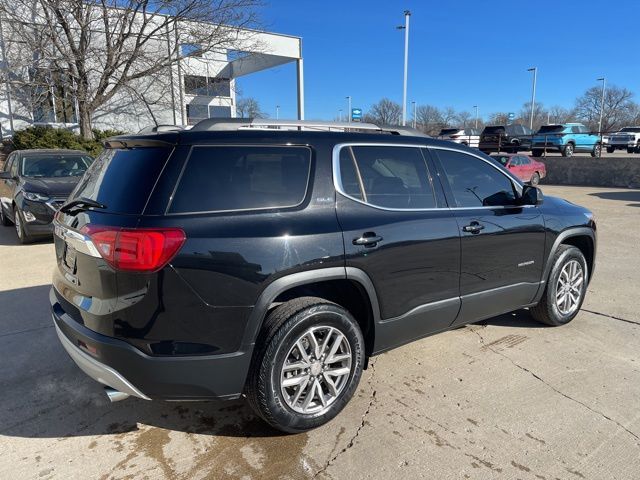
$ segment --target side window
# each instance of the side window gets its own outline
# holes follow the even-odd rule
[[[437,150],[438,156],[444,169],[457,206],[466,208],[473,207],[511,205],[515,203],[516,197],[513,184],[507,176],[486,162],[476,157],[464,153],[444,150]]]
[[[192,150],[186,166],[169,209],[169,213],[188,213],[296,207],[304,201],[309,181],[311,161],[311,152],[309,148],[292,146],[274,147],[237,146],[221,147],[195,146]]]
[[[585,126],[580,126],[579,128],[581,133],[590,133],[590,130]]]
[[[352,146],[351,150],[355,160],[356,174],[361,178],[363,190],[361,199],[372,205],[386,208],[407,209],[435,208],[436,204],[430,177],[424,157],[419,148],[386,146]],[[341,168],[343,159],[341,157]]]
[[[520,164],[523,165],[528,165],[531,163],[529,158],[524,156],[520,156],[519,158],[520,160]]]
[[[10,170],[12,167],[13,162],[15,158],[15,154],[10,154],[7,159],[4,166],[4,171],[10,171]]]
[[[515,156],[513,157],[511,157],[511,161],[508,163],[513,166],[518,166],[522,164],[520,158],[521,157]]]
[[[358,178],[358,174],[352,154],[351,147],[345,147],[340,150],[340,175],[343,192],[348,195],[359,200],[363,200],[360,186],[360,182]]]
[[[577,134],[577,133],[581,133],[581,131],[580,127],[576,126],[573,126],[571,129],[572,133]]]
[[[9,166],[12,176],[17,177],[18,175],[18,168],[20,161],[20,160],[17,155],[12,159],[11,165]]]

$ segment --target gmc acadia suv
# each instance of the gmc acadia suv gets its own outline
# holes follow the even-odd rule
[[[112,401],[134,396],[148,400],[187,400],[230,399],[245,395],[258,414],[272,426],[288,432],[301,432],[321,425],[337,415],[353,395],[369,357],[422,337],[525,307],[537,319],[549,325],[564,325],[578,314],[594,269],[596,242],[595,222],[590,211],[558,198],[543,197],[538,188],[525,185],[493,159],[467,147],[398,130],[384,130],[371,124],[340,124],[324,126],[308,122],[209,119],[198,124],[190,131],[112,137],[55,218],[55,247],[57,262],[50,298],[55,328],[64,347],[81,369],[105,386]]]

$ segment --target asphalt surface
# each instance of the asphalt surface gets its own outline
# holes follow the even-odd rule
[[[536,324],[525,310],[418,341],[375,358],[364,375],[357,394],[341,415],[328,425],[306,434],[280,435],[255,418],[243,401],[228,403],[160,403],[131,399],[110,405],[100,386],[77,369],[59,344],[48,313],[48,284],[54,263],[52,242],[18,247],[12,228],[0,228],[0,421],[0,478],[146,478],[153,479],[244,478],[300,478],[559,479],[635,479],[640,477],[640,319],[636,301],[640,286],[640,191],[628,190],[543,186],[544,193],[560,195],[591,208],[597,215],[599,234],[597,269],[582,312],[571,324],[555,329]]]

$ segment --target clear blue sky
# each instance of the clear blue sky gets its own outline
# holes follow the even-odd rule
[[[635,93],[635,100],[640,102],[640,39],[638,23],[640,19],[640,0],[544,0],[530,1],[518,0],[394,1],[372,0],[270,0],[261,10],[265,30],[302,36],[305,73],[306,115],[307,119],[334,119],[340,107],[346,112],[346,95],[353,96],[353,106],[365,109],[384,96],[401,102],[404,34],[394,26],[404,23],[403,10],[411,10],[408,102],[414,101],[473,112],[473,105],[479,105],[481,117],[495,111],[519,111],[524,102],[529,101],[531,89],[531,74],[525,70],[533,65],[538,67],[537,100],[548,106],[559,105],[570,107],[578,95],[597,83],[596,78],[606,76],[608,83],[628,88]],[[281,105],[280,118],[296,118],[295,66],[290,64],[240,79],[238,83],[243,95],[257,98],[264,110],[274,117],[276,104]]]

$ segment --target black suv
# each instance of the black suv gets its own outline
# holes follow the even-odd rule
[[[3,169],[0,173],[0,223],[6,227],[14,223],[18,239],[22,243],[27,243],[40,237],[51,236],[53,215],[65,201],[93,160],[86,152],[71,150],[55,150],[35,149],[33,150],[17,150],[8,155]]]
[[[145,399],[181,400],[230,399],[245,395],[260,416],[275,427],[293,433],[319,426],[337,415],[353,395],[369,357],[425,336],[528,306],[536,319],[551,325],[564,325],[577,315],[594,268],[596,244],[595,225],[591,212],[561,199],[546,197],[535,187],[524,185],[493,159],[467,147],[365,124],[339,131],[309,131],[319,125],[296,121],[290,131],[284,121],[234,123],[205,120],[189,131],[112,137],[55,219],[57,267],[49,300],[60,341],[80,368],[104,385],[113,401],[132,395]]]
[[[479,148],[482,152],[487,153],[497,152],[516,153],[520,151],[527,151],[531,149],[532,141],[533,131],[527,127],[519,124],[514,124],[503,126],[499,125],[485,127],[480,136]]]

